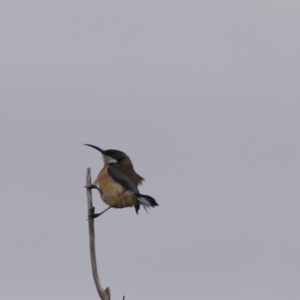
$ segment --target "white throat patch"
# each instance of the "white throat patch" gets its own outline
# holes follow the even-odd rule
[[[104,164],[112,163],[116,163],[118,161],[113,158],[109,156],[103,155],[103,158]]]

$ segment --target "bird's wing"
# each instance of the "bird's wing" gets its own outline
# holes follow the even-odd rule
[[[117,164],[113,163],[112,163],[108,165],[107,170],[108,175],[116,182],[122,186],[126,190],[132,191],[134,193],[139,193],[139,192],[136,186],[130,178],[121,171]]]

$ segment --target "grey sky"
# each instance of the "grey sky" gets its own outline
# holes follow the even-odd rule
[[[89,259],[85,183],[86,167],[90,166],[94,178],[102,166],[100,153],[81,144],[90,143],[106,149],[113,148],[125,151],[132,159],[136,169],[146,180],[140,192],[154,196],[160,206],[146,214],[142,209],[137,217],[133,209],[111,210],[95,221],[99,270],[103,285],[111,287],[113,299],[127,299],[160,300],[182,299],[233,300],[299,299],[300,259],[299,148],[300,142],[300,73],[300,4],[296,1],[112,1],[2,1],[0,5],[0,84],[1,92],[0,129],[2,142],[0,146],[2,211],[0,221],[1,247],[0,299],[10,300],[61,299],[67,300],[98,299],[92,278]],[[92,193],[97,212],[105,208],[97,192]]]

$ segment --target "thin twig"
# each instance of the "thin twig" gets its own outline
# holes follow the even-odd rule
[[[91,258],[92,272],[97,291],[99,295],[102,300],[110,300],[110,290],[108,286],[105,290],[101,287],[99,276],[98,275],[96,259],[95,244],[94,220],[94,219],[89,217],[88,221],[89,225],[89,234],[90,254]],[[92,194],[91,189],[87,189],[87,193],[88,215],[90,215],[94,214],[94,212],[95,208],[93,207],[92,198]],[[86,182],[86,186],[90,187],[91,183],[91,172],[90,168],[87,168]]]

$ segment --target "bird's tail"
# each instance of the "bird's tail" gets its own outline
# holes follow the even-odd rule
[[[139,203],[145,207],[145,208],[148,207],[153,207],[158,206],[158,204],[155,200],[155,199],[150,196],[137,193],[134,194],[137,199],[138,199]]]

